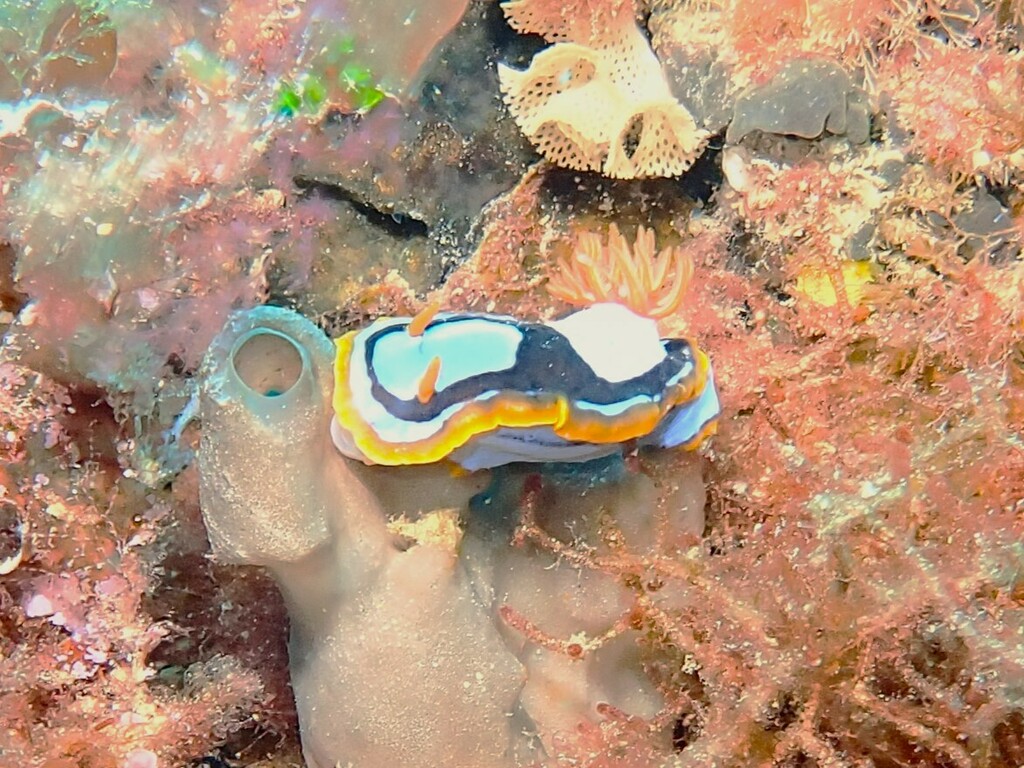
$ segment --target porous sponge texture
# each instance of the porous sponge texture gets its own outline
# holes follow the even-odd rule
[[[667,177],[681,174],[690,167],[703,150],[710,134],[698,128],[691,113],[673,98],[659,62],[631,14],[620,13],[614,16],[616,24],[599,34],[587,35],[585,42],[570,41],[558,42],[538,53],[524,72],[499,64],[499,79],[506,103],[518,126],[545,158],[558,165],[579,170],[597,171],[614,178]],[[545,37],[559,38],[545,25]]]
[[[632,21],[636,13],[635,0],[509,0],[501,6],[511,26],[519,32],[538,34],[550,42],[572,41],[582,43],[591,42],[607,36],[610,30],[615,30],[622,20]]]

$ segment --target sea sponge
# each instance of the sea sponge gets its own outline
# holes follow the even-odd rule
[[[699,128],[690,112],[673,98],[660,64],[631,13],[626,13],[622,3],[615,5],[615,12],[599,14],[609,25],[599,30],[592,14],[584,20],[568,15],[562,26],[544,14],[526,12],[537,4],[523,0],[503,5],[515,27],[539,33],[556,43],[537,54],[524,72],[499,64],[499,81],[508,107],[519,127],[545,158],[562,167],[601,172],[613,178],[662,177],[675,176],[687,170],[702,152],[710,134]]]
[[[280,584],[291,616],[290,662],[305,758],[310,768],[328,768],[335,765],[488,768],[512,768],[507,753],[524,740],[513,714],[525,676],[521,665],[506,648],[486,606],[481,605],[466,569],[459,561],[459,538],[419,534],[416,542],[406,542],[412,529],[392,533],[381,505],[354,467],[334,453],[329,434],[333,344],[315,325],[295,313],[271,306],[235,313],[210,348],[201,372],[200,406],[203,430],[199,456],[201,501],[212,549],[218,560],[266,565]],[[446,469],[435,469],[435,487],[445,491],[427,511],[444,510],[462,492],[461,502],[478,488],[472,478],[452,478]],[[405,499],[422,500],[426,490],[421,482]],[[401,477],[389,479],[392,486],[402,486]]]
[[[550,42],[570,41],[585,44],[592,44],[602,38],[615,34],[614,30],[623,20],[632,21],[636,13],[635,0],[509,0],[501,5],[511,26],[520,32],[538,34]]]
[[[269,569],[281,588],[291,621],[289,659],[305,759],[309,768],[399,766],[406,768],[522,768],[554,755],[563,734],[598,723],[604,705],[655,720],[666,706],[664,694],[649,676],[641,648],[645,628],[630,623],[636,589],[572,556],[570,541],[603,558],[609,555],[608,531],[652,557],[696,538],[703,527],[704,487],[699,454],[664,452],[636,459],[649,471],[628,472],[621,458],[595,465],[452,475],[447,466],[367,467],[336,454],[329,436],[334,345],[310,320],[284,308],[262,307],[235,313],[210,348],[200,372],[200,498],[214,556],[222,562],[259,564]],[[663,725],[658,731],[667,748],[669,733]]]

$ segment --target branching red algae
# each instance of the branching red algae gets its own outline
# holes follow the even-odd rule
[[[582,662],[609,644],[635,635],[647,674],[665,701],[652,718],[601,706],[593,719],[559,735],[552,765],[1010,766],[1024,763],[1021,543],[1024,488],[1024,274],[1018,252],[1023,218],[1019,12],[931,2],[817,3],[652,4],[652,36],[720,53],[733,91],[770,78],[796,56],[814,54],[866,71],[878,140],[858,150],[837,141],[749,145],[700,222],[639,221],[663,234],[669,226],[694,263],[693,289],[665,324],[696,336],[713,358],[724,411],[709,455],[706,535],[639,547],[607,520],[596,543],[555,538],[534,517],[527,497],[513,545],[547,553],[578,569],[607,575],[627,588],[632,603],[598,633],[554,634],[533,618],[505,607],[500,617],[520,639]],[[59,767],[186,762],[218,748],[240,726],[284,740],[283,762],[297,741],[283,686],[281,633],[246,645],[237,605],[265,599],[266,582],[208,568],[187,472],[168,495],[126,479],[132,438],[105,414],[70,412],[102,397],[94,390],[71,391],[26,367],[4,364],[0,439],[4,509],[3,555],[25,543],[25,552],[0,583],[0,724],[5,760]],[[120,39],[115,70],[89,67],[93,87],[129,90],[152,75],[160,85],[129,113],[159,114],[168,92],[181,99],[181,120],[158,132],[74,112],[50,79],[33,114],[68,130],[3,136],[5,235],[20,259],[21,288],[36,307],[12,304],[44,364],[75,380],[129,375],[132,382],[174,381],[168,370],[188,371],[229,307],[259,300],[270,282],[264,246],[282,241],[298,255],[285,281],[296,292],[311,276],[307,230],[329,215],[314,202],[298,206],[285,161],[263,164],[250,145],[266,136],[257,124],[240,130],[227,110],[199,113],[202,100],[249,99],[243,87],[302,59],[291,21],[269,5],[257,14],[233,7],[224,31],[215,34],[187,14],[173,17],[170,43],[134,23]],[[434,294],[444,307],[539,314],[552,310],[544,285],[552,241],[570,232],[575,215],[546,207],[542,165],[482,215],[478,251]],[[42,210],[25,204],[28,179],[88,190],[107,165],[76,155],[92,139],[90,151],[148,158],[176,158],[142,194],[98,199],[60,219],[72,196],[44,195]],[[1006,225],[968,254],[958,219],[979,189],[998,199]],[[412,293],[397,274],[343,306],[346,319],[415,309]],[[223,65],[206,80],[196,67],[153,68],[193,37]],[[90,257],[131,223],[145,238],[117,240],[135,269],[105,274]],[[63,355],[81,337],[154,353],[152,359]],[[867,224],[875,226],[864,273],[850,271],[850,240]],[[25,138],[67,149],[42,174]],[[5,58],[0,87],[28,75]],[[275,134],[283,145],[306,141],[299,130]],[[633,226],[610,208],[605,225]],[[280,619],[280,605],[267,605],[265,625]],[[109,433],[127,445],[98,449]],[[167,240],[167,252],[138,246]],[[106,203],[126,218],[104,218]],[[630,466],[653,472],[643,457]]]

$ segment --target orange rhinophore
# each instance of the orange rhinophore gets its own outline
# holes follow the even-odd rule
[[[424,404],[428,403],[435,393],[441,366],[441,357],[435,356],[430,362],[419,382],[417,390],[417,399],[419,403]],[[419,334],[410,334],[413,335],[421,335]]]
[[[429,303],[412,318],[408,325],[407,331],[410,336],[421,336],[428,325],[434,318],[440,310],[440,302],[434,302]]]

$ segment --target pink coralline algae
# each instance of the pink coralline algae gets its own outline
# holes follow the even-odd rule
[[[194,764],[273,768],[347,759],[362,768],[398,752],[401,764],[544,766],[1006,767],[1024,765],[1024,547],[1024,260],[1024,18],[1019,3],[923,0],[658,0],[511,0],[507,3],[226,0],[214,12],[195,0],[7,2],[0,44],[0,489],[0,763],[37,768],[168,768]],[[233,524],[204,526],[195,453],[201,441],[230,443],[233,468],[268,434],[297,435],[295,422],[240,440],[237,413],[198,416],[200,362],[232,313],[264,304],[287,307],[337,336],[387,314],[413,315],[426,306],[550,321],[571,305],[614,298],[653,308],[663,335],[691,337],[712,358],[722,407],[717,434],[699,453],[636,451],[597,467],[509,467],[493,474],[340,465],[326,432],[280,449],[309,482],[246,475],[224,494],[250,503]],[[286,574],[284,598],[263,568],[232,564],[243,558]],[[280,511],[332,510],[288,528]],[[287,654],[288,623],[308,629]],[[324,614],[351,632],[324,632]],[[338,506],[357,488],[367,503]],[[291,558],[301,533],[312,550]],[[628,111],[595,124],[616,103]]]

